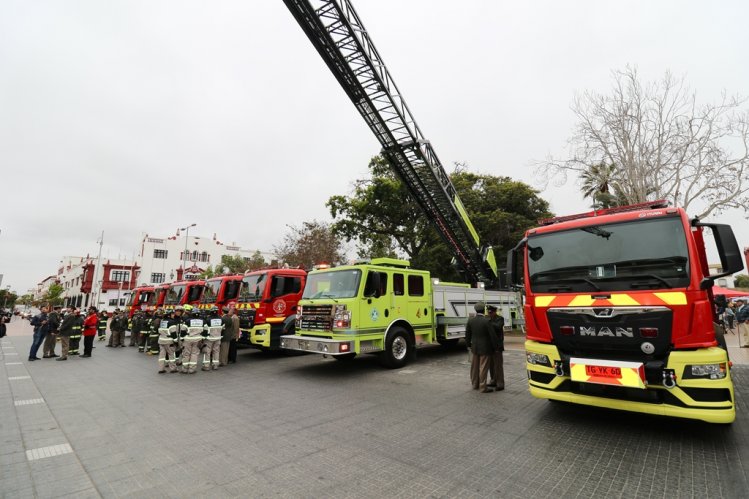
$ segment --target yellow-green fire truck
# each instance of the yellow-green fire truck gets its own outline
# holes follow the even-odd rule
[[[416,346],[439,343],[452,345],[465,336],[465,325],[474,305],[480,301],[497,306],[508,319],[516,312],[516,294],[508,291],[491,291],[480,288],[473,288],[466,284],[442,283],[432,279],[429,272],[410,268],[409,261],[385,258],[350,265],[310,272],[297,311],[294,335],[281,336],[281,348],[328,355],[340,360],[352,358],[358,354],[377,353],[386,367],[397,368],[404,366],[413,355]]]

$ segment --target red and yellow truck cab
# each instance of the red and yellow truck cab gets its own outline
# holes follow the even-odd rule
[[[154,294],[150,298],[147,303],[147,310],[154,312],[155,311],[163,308],[167,293],[171,284],[165,283],[154,287]]]
[[[735,401],[729,360],[721,329],[716,327],[716,315],[711,288],[715,279],[743,269],[741,254],[730,226],[690,220],[684,210],[660,201],[545,220],[542,226],[528,231],[525,238],[508,255],[508,272],[512,282],[525,288],[526,363],[530,392],[535,397],[621,410],[694,419],[717,423],[731,423],[735,418]],[[702,230],[710,228],[724,273],[710,276]]]
[[[132,290],[126,306],[128,318],[132,318],[136,311],[143,309],[147,306],[148,301],[154,296],[154,286],[140,286]]]
[[[224,306],[236,306],[236,304],[244,275],[238,274],[236,275],[224,275],[210,278],[205,281],[204,291],[198,306],[202,311],[208,311],[211,307],[216,306],[221,314]]]
[[[284,334],[293,334],[294,322],[297,310],[297,304],[302,294],[306,280],[307,272],[301,269],[282,269],[266,269],[249,272],[243,278],[237,302],[237,312],[240,319],[240,344],[248,345],[263,350],[280,349],[280,336]]]
[[[201,280],[193,280],[191,281],[179,281],[170,284],[164,301],[164,310],[168,312],[172,310],[177,306],[183,306],[187,304],[197,306],[200,302],[204,288],[205,281]]]

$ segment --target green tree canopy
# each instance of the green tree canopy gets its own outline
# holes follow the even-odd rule
[[[443,279],[461,280],[459,272],[451,266],[453,254],[415,202],[411,199],[402,183],[397,179],[383,158],[378,156],[369,161],[370,177],[356,182],[352,196],[332,196],[327,204],[335,221],[332,226],[334,233],[357,242],[359,256],[372,258],[396,253],[408,257],[414,267],[426,269]],[[483,244],[493,245],[498,264],[502,266],[507,252],[523,237],[525,230],[536,225],[538,219],[551,216],[547,202],[538,196],[538,192],[526,184],[509,178],[473,173],[460,168],[451,175],[451,179]]]
[[[749,275],[743,274],[739,274],[734,276],[734,284],[736,288],[749,289]]]
[[[309,270],[315,265],[321,263],[328,263],[332,265],[339,265],[345,262],[345,257],[340,237],[334,235],[329,224],[315,220],[310,222],[304,222],[301,228],[289,226],[290,231],[279,245],[274,248],[274,252],[278,255],[279,259],[292,267],[300,266]]]
[[[226,273],[231,274],[240,274],[250,270],[254,270],[268,266],[268,264],[258,249],[252,256],[248,259],[240,255],[222,255],[221,262],[212,267],[210,266],[201,274],[201,278],[209,278],[222,275]]]
[[[4,307],[9,309],[13,309],[18,299],[18,295],[8,290],[2,289],[4,290],[0,290],[0,307]]]
[[[51,306],[58,305],[62,305],[63,301],[62,295],[64,291],[63,286],[55,283],[49,286],[42,299],[42,302]]]

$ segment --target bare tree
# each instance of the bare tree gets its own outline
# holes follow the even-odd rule
[[[749,113],[743,108],[744,100],[723,93],[718,103],[698,105],[695,94],[686,87],[683,79],[677,79],[667,72],[661,80],[644,85],[640,82],[636,68],[628,67],[622,71],[613,72],[614,85],[610,96],[588,91],[576,97],[571,108],[579,121],[569,141],[570,159],[560,159],[551,157],[537,165],[536,174],[545,179],[556,178],[563,184],[570,173],[583,178],[591,176],[600,165],[612,165],[613,170],[608,178],[609,185],[616,185],[618,199],[626,204],[666,198],[676,205],[696,212],[700,218],[733,207],[749,212]],[[589,184],[582,189],[588,195],[592,195]]]
[[[344,263],[345,257],[340,238],[334,235],[328,223],[315,220],[309,222],[304,222],[302,227],[289,226],[290,232],[285,235],[283,240],[279,245],[274,247],[274,251],[282,261],[293,267],[298,266],[310,269],[316,264],[325,263],[336,265]]]

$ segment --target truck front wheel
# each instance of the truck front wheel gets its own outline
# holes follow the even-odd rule
[[[388,334],[385,343],[385,348],[381,355],[381,361],[387,367],[393,369],[400,368],[405,366],[411,353],[412,345],[407,331],[400,327],[394,327]]]

